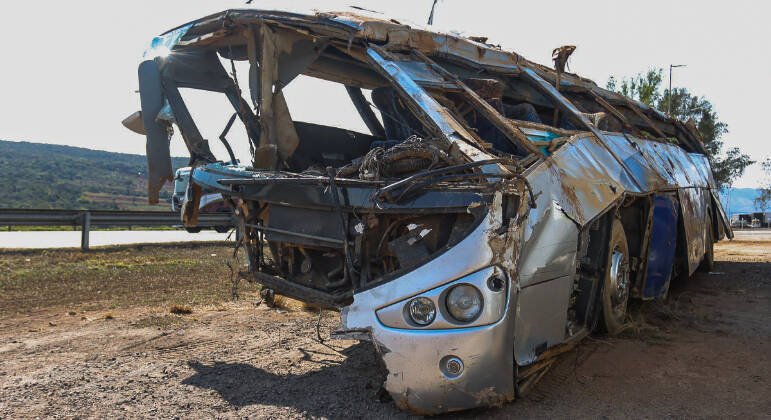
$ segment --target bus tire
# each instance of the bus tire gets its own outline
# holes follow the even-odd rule
[[[631,284],[629,269],[630,256],[626,236],[621,222],[617,219],[613,219],[611,229],[602,291],[601,296],[603,326],[609,335],[616,335],[622,332],[625,328],[626,312]]]

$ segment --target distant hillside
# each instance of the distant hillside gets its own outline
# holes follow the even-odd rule
[[[173,186],[168,185],[161,193],[161,204],[153,206],[147,204],[146,156],[110,152],[67,146],[25,142],[10,142],[0,140],[0,208],[39,208],[149,210],[168,210]],[[187,165],[188,158],[172,158],[173,170]]]
[[[753,200],[760,195],[760,190],[751,188],[735,188],[731,190],[730,197],[730,206],[727,205],[727,200],[729,195],[727,191],[723,191],[720,195],[722,204],[726,212],[729,212],[733,214],[738,213],[751,213],[756,211]]]

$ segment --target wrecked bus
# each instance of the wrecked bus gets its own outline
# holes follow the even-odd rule
[[[248,9],[230,10],[193,21],[155,38],[138,69],[142,112],[134,123],[146,134],[150,201],[154,202],[164,181],[173,179],[169,157],[170,132],[176,126],[190,151],[192,174],[182,218],[194,226],[201,190],[221,193],[238,219],[239,246],[249,259],[247,277],[270,291],[341,311],[342,325],[336,336],[372,340],[388,371],[384,386],[399,407],[418,413],[437,413],[505,402],[524,392],[547,371],[554,358],[599,327],[613,335],[623,330],[628,300],[665,297],[671,280],[690,276],[700,265],[711,266],[713,243],[731,232],[720,204],[702,140],[694,124],[681,122],[564,70],[573,46],[556,49],[554,70],[488,43],[485,38],[469,38],[433,32],[382,19],[341,12],[302,14]],[[332,81],[345,89],[369,132],[363,133],[294,120],[282,90],[300,75]],[[179,93],[182,87],[223,93],[232,107],[233,116],[220,137],[230,156],[215,157]],[[225,136],[237,118],[250,139],[250,165],[226,164],[237,161]],[[248,63],[249,72],[239,80],[227,71],[235,61]]]

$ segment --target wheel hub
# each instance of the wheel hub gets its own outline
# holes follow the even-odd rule
[[[610,296],[614,307],[625,304],[629,291],[629,273],[626,255],[620,249],[614,249],[611,256],[610,279],[611,284]]]

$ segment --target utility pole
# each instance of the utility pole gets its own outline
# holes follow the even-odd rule
[[[667,115],[671,115],[672,97],[673,99],[672,90],[672,69],[675,68],[681,67],[685,67],[687,65],[676,65],[670,64],[669,69],[669,89],[668,108]]]

